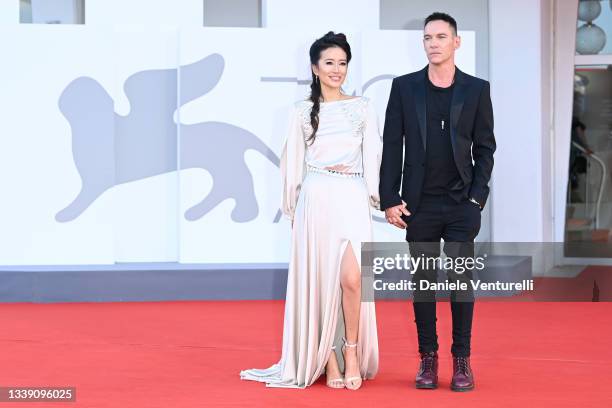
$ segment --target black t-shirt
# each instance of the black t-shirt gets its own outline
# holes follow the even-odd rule
[[[451,103],[454,84],[446,88],[437,87],[426,77],[427,139],[425,169],[425,176],[423,190],[424,194],[446,195],[462,189],[462,182],[454,160],[450,134],[450,117]]]

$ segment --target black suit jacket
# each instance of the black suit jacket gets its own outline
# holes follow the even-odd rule
[[[379,190],[382,210],[401,204],[402,199],[406,202],[408,210],[414,213],[420,202],[425,172],[427,127],[426,118],[426,78],[428,67],[419,71],[398,77],[393,80],[387,108],[383,137],[383,152],[381,165]],[[455,163],[463,183],[462,195],[466,198],[474,198],[484,208],[489,192],[488,184],[493,167],[493,156],[496,146],[493,130],[493,112],[490,97],[490,87],[487,81],[468,75],[457,69],[451,104],[450,125],[451,142]]]

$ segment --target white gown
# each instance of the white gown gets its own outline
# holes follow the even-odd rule
[[[321,103],[318,129],[314,143],[305,141],[311,133],[310,116],[312,101],[299,101],[294,106],[289,132],[281,158],[281,172],[283,179],[282,209],[286,217],[293,221],[292,240],[285,308],[282,352],[281,361],[266,369],[250,369],[240,372],[241,379],[265,382],[270,387],[304,388],[314,383],[324,371],[334,344],[341,369],[344,365],[341,349],[344,325],[341,303],[340,268],[342,256],[349,242],[360,266],[361,242],[372,241],[371,207],[379,208],[378,185],[382,144],[379,132],[377,116],[371,101],[366,96],[344,100]],[[362,284],[362,300],[360,314],[357,351],[362,379],[372,379],[378,371],[378,343],[375,310],[371,285]],[[347,165],[342,174],[323,170],[326,166]]]

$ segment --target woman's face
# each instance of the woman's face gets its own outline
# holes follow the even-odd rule
[[[318,76],[322,86],[334,89],[339,89],[346,77],[348,64],[347,60],[347,56],[343,49],[338,47],[331,47],[322,51],[317,65],[312,65],[313,72]]]

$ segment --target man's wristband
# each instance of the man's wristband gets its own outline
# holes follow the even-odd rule
[[[469,200],[471,202],[479,206],[479,207],[482,211],[482,207],[479,202],[474,199],[475,198],[470,197]]]

